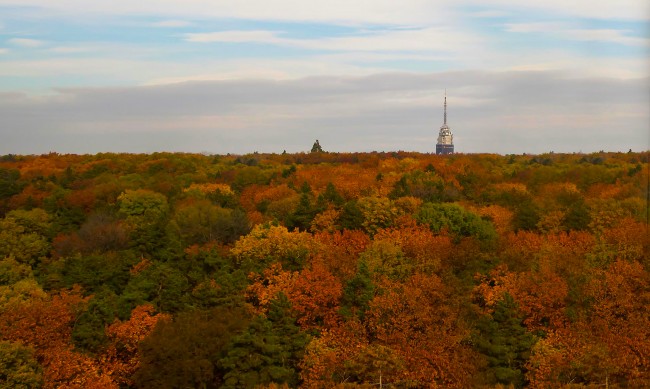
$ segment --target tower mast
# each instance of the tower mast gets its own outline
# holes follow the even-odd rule
[[[447,101],[446,90],[445,88],[444,107],[444,119],[443,124],[440,128],[436,146],[436,154],[453,154],[454,152],[453,135],[451,130],[447,124]]]
[[[447,123],[447,104],[446,89],[445,89],[444,106],[444,124],[446,127]]]

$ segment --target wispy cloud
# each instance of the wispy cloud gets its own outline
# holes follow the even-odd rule
[[[92,48],[88,47],[70,46],[56,46],[58,47],[53,47],[48,49],[48,52],[59,54],[74,54],[91,52]]]
[[[551,33],[556,30],[560,29],[562,30],[566,29],[566,24],[557,22],[530,22],[528,23],[508,23],[504,24],[504,28],[506,32],[521,33]]]
[[[559,39],[578,41],[587,41],[613,43],[629,46],[650,46],[650,39],[644,37],[630,36],[631,31],[624,29],[587,29],[575,28],[566,23],[558,22],[537,22],[533,23],[509,23],[504,25],[505,31],[515,33],[533,33],[549,35]]]
[[[504,17],[510,15],[510,12],[509,12],[502,10],[488,10],[484,11],[472,12],[468,15],[475,18],[495,18]]]
[[[41,40],[32,39],[28,38],[13,38],[8,40],[9,43],[13,45],[18,46],[29,48],[35,48],[43,46],[45,42]]]
[[[38,7],[73,14],[101,13],[107,15],[169,15],[175,18],[180,16],[234,18],[253,20],[316,21],[352,23],[420,24],[429,22],[433,19],[444,20],[450,15],[450,10],[456,7],[462,8],[473,7],[500,9],[507,8],[540,12],[550,12],[560,15],[574,16],[607,20],[613,19],[646,20],[650,18],[650,5],[645,0],[620,0],[616,1],[596,0],[532,0],[526,1],[514,0],[440,0],[435,2],[422,0],[404,0],[398,2],[394,0],[355,1],[343,0],[313,1],[278,0],[195,0],[191,1],[181,0],[114,0],[109,2],[80,0],[55,1],[49,0],[0,0],[0,6],[27,7]]]
[[[461,49],[467,49],[469,45],[478,47],[483,39],[476,34],[466,33],[443,27],[433,27],[429,28],[388,30],[367,32],[343,37],[325,37],[314,39],[299,39],[285,37],[283,33],[275,31],[260,30],[248,31],[237,30],[205,33],[190,33],[185,35],[185,39],[190,42],[209,43],[213,42],[232,43],[260,43],[287,46],[315,50],[342,51],[454,51]]]
[[[191,33],[185,34],[185,40],[189,42],[208,43],[216,42],[237,43],[250,42],[261,43],[284,44],[297,44],[296,40],[279,38],[279,32],[259,30],[255,31],[235,30],[231,31],[227,31],[203,33]]]
[[[0,48],[0,55],[9,53],[9,49],[5,48]]]
[[[164,20],[157,22],[151,23],[152,28],[153,27],[170,28],[176,28],[192,26],[194,24],[190,22],[183,20]]]
[[[573,39],[579,41],[595,41],[616,43],[629,46],[650,46],[650,38],[631,36],[627,35],[630,30],[599,29],[572,29],[565,32]]]

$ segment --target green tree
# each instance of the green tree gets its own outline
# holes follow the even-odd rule
[[[563,219],[563,223],[566,228],[570,230],[587,230],[591,221],[591,216],[590,211],[584,201],[578,201],[570,206],[567,211]]]
[[[127,220],[136,224],[156,222],[159,218],[166,216],[168,208],[167,198],[162,194],[147,190],[141,189],[137,190],[127,190],[118,197],[120,212],[127,217]]]
[[[41,388],[43,384],[42,369],[34,357],[34,352],[32,348],[24,346],[19,343],[14,343],[6,341],[0,341],[0,389],[28,389]]]
[[[33,278],[32,269],[29,265],[17,262],[13,257],[6,257],[0,260],[0,286],[5,285],[11,285],[25,279]]]
[[[352,230],[361,229],[364,221],[364,216],[361,210],[358,206],[355,199],[344,204],[343,209],[339,219],[340,224],[343,229],[347,229]]]
[[[369,307],[369,302],[373,299],[375,292],[375,287],[372,281],[372,277],[368,266],[364,261],[360,261],[358,267],[357,271],[354,276],[345,285],[341,302],[341,307],[340,311],[341,315],[347,318],[354,316],[362,319]]]
[[[286,226],[290,229],[297,228],[302,231],[307,231],[311,225],[311,223],[318,211],[317,209],[312,206],[310,193],[303,192],[300,197],[300,201],[296,209],[289,217],[287,221]]]
[[[208,200],[197,200],[179,206],[176,210],[172,219],[172,229],[177,231],[180,236],[181,241],[184,248],[194,244],[202,244],[214,241],[218,241],[224,243],[232,243],[250,231],[250,227],[246,215],[242,211],[223,208],[213,204]]]
[[[429,226],[432,231],[439,232],[443,229],[446,229],[457,238],[471,236],[483,241],[487,241],[494,240],[497,236],[493,226],[489,221],[482,219],[475,214],[466,210],[462,207],[456,204],[443,204],[425,203],[421,208],[416,217],[419,222]]]
[[[224,372],[218,365],[218,361],[224,357],[231,339],[245,329],[249,319],[244,309],[237,308],[218,307],[207,311],[192,311],[181,313],[172,321],[160,321],[152,333],[139,344],[140,367],[134,376],[135,388],[195,388],[208,389],[220,387],[223,383]]]
[[[50,244],[46,238],[38,233],[30,231],[29,227],[21,225],[21,221],[8,216],[0,221],[0,258],[9,257],[13,257],[16,261],[34,266],[47,254],[50,248]]]
[[[105,288],[109,288],[116,293],[122,291],[129,281],[130,277],[129,271],[131,267],[137,263],[138,259],[129,252],[110,252],[103,254],[98,254],[84,255],[78,254],[68,258],[64,258],[54,263],[49,272],[53,273],[56,269],[60,269],[62,279],[66,287],[71,287],[76,284],[83,286],[87,291],[92,292]]]
[[[257,386],[272,383],[285,383],[292,387],[296,387],[299,383],[297,368],[309,339],[307,335],[297,326],[295,319],[291,314],[291,304],[284,294],[280,293],[276,299],[272,301],[266,317],[260,316],[254,319],[244,333],[234,338],[227,354],[218,364],[226,371],[223,388],[253,388]]]
[[[86,216],[84,210],[79,206],[72,204],[69,200],[69,196],[73,191],[57,187],[52,193],[52,194],[43,200],[43,208],[52,216],[53,224],[53,233],[55,234],[61,232],[69,232],[77,230],[84,220]]]
[[[537,231],[537,226],[541,218],[538,207],[531,201],[524,201],[516,206],[514,212],[513,219],[512,223],[515,231],[523,230],[530,231]]]
[[[20,182],[20,171],[16,169],[12,169],[0,168],[0,199],[5,199],[10,197],[21,192],[23,186]]]
[[[392,279],[403,280],[413,272],[414,268],[413,263],[407,258],[402,250],[399,246],[388,240],[374,240],[371,244],[360,256],[360,262],[367,264],[372,273],[383,274]]]
[[[317,208],[318,208],[323,210],[327,208],[328,203],[333,205],[336,207],[340,207],[344,204],[345,200],[338,192],[333,184],[329,182],[326,187],[325,191],[318,196],[317,203]]]
[[[161,257],[165,256],[164,252],[169,243],[166,238],[166,233],[165,229],[168,211],[168,204],[166,196],[152,191],[139,189],[140,190],[127,190],[118,197],[120,213],[126,217],[126,221],[131,229],[131,244],[142,253],[146,253]]]
[[[175,267],[168,263],[154,262],[149,266],[140,272],[131,279],[120,297],[121,301],[120,306],[120,317],[125,317],[135,307],[146,303],[150,303],[154,305],[159,312],[177,312],[185,309],[191,305],[191,296],[188,292],[190,291],[192,286],[188,279],[188,275]]]
[[[477,331],[474,340],[476,347],[487,359],[489,367],[487,373],[489,382],[493,384],[498,383],[508,385],[513,385],[517,388],[522,388],[525,383],[524,377],[526,372],[525,365],[529,358],[531,350],[538,339],[527,330],[523,323],[523,317],[518,311],[517,305],[511,295],[506,293],[501,301],[496,304],[494,312],[479,319],[476,326]]]
[[[74,322],[72,333],[72,339],[75,346],[81,350],[92,352],[97,352],[108,343],[108,338],[104,329],[116,319],[118,312],[119,298],[110,288],[104,288],[96,293],[89,301],[82,312],[79,314]]]
[[[311,153],[323,152],[323,150],[318,140],[316,140],[313,145],[311,149]]]

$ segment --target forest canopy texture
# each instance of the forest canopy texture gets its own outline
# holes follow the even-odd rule
[[[15,156],[0,156],[0,388],[374,388],[561,388],[650,388],[650,274],[648,214],[648,153],[615,153],[520,155],[461,155],[441,156],[413,153],[329,153],[320,150],[307,154],[260,154],[216,156],[177,153]]]

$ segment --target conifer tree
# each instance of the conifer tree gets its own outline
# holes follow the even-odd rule
[[[272,301],[266,317],[260,315],[249,325],[248,330],[233,339],[228,352],[226,356],[220,360],[219,366],[226,371],[223,388],[252,388],[273,383],[285,383],[292,387],[296,387],[299,382],[297,368],[309,339],[306,333],[301,331],[290,311],[291,305],[285,294],[280,293],[276,299]]]

